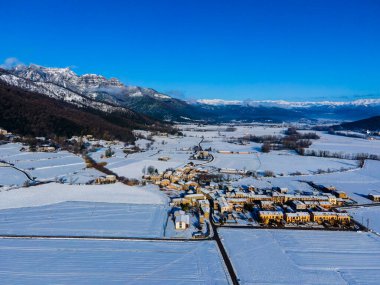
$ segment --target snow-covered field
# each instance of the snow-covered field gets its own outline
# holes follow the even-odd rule
[[[333,171],[337,171],[343,168],[348,169],[357,168],[357,163],[352,160],[335,159],[331,158],[308,157],[308,156],[303,157],[287,151],[273,151],[269,153],[237,154],[220,154],[218,153],[214,154],[215,160],[208,165],[220,168],[227,168],[252,170],[262,172],[266,170],[270,170],[279,175],[280,174],[288,175],[298,171],[304,174],[309,174],[317,171],[320,169],[326,171],[329,169]]]
[[[107,163],[106,167],[121,176],[131,178],[140,179],[143,175],[143,169],[153,165],[159,171],[163,171],[169,168],[177,168],[187,163],[190,153],[177,151],[166,145],[164,147],[137,153],[130,154],[127,156],[122,152],[121,146],[115,146],[111,148],[116,154],[110,158],[101,158],[107,148],[103,148],[91,154],[92,158],[99,162],[105,162]],[[158,158],[162,156],[168,156],[172,159],[168,161],[159,161]],[[157,146],[161,146],[160,144],[156,144]]]
[[[20,151],[22,145],[18,143],[10,143],[0,146],[0,160],[5,161],[26,172],[31,176],[41,181],[62,179],[67,182],[74,183],[85,183],[95,179],[103,174],[94,169],[87,169],[84,161],[81,157],[65,151],[54,152],[50,153],[44,152],[32,152]],[[28,179],[21,173],[6,177],[5,171],[11,171],[0,168],[0,185],[16,185],[20,186]]]
[[[349,213],[352,216],[360,223],[361,223],[365,226],[367,226],[367,220],[369,228],[376,232],[380,235],[380,206],[374,206],[372,207],[362,207],[358,208],[346,209]]]
[[[168,284],[195,285],[228,284],[228,279],[215,243],[211,242],[162,242],[128,241],[54,240],[44,240],[0,239],[0,279],[2,284],[114,284]]]
[[[0,210],[0,234],[21,235],[63,236],[94,236],[117,237],[163,237],[167,214],[167,206],[158,204],[130,204],[110,203],[88,202],[64,202],[56,204],[43,206]]]
[[[205,149],[211,148],[214,159],[208,166],[213,166],[219,168],[231,168],[241,170],[252,170],[263,172],[266,170],[270,170],[277,174],[289,175],[295,172],[300,172],[303,174],[311,174],[320,170],[340,171],[342,169],[351,169],[356,167],[357,163],[352,160],[312,157],[302,157],[291,151],[272,151],[266,155],[260,152],[261,144],[255,143],[250,143],[242,145],[227,142],[231,138],[238,138],[248,134],[263,135],[281,135],[286,128],[278,127],[252,126],[237,126],[235,131],[231,132],[226,132],[226,126],[208,126],[198,127],[194,125],[182,125],[178,127],[183,130],[185,137],[167,136],[154,136],[154,141],[150,149],[142,152],[126,155],[122,150],[123,144],[110,146],[115,153],[114,157],[108,158],[101,158],[107,148],[102,148],[90,155],[97,161],[107,162],[107,167],[119,175],[131,178],[140,179],[143,174],[142,169],[151,165],[158,169],[158,171],[163,171],[169,168],[178,168],[189,162],[189,158],[192,152],[191,149],[199,143],[203,139],[201,146]],[[246,152],[252,152],[249,154],[222,154],[217,152],[219,151]],[[168,161],[159,161],[158,158],[165,155],[171,159]],[[146,145],[147,140],[139,140],[142,148]]]
[[[130,187],[120,183],[107,185],[72,185],[51,183],[32,187],[0,192],[0,234],[82,236],[111,236],[134,237],[163,237],[167,216],[167,198],[153,186],[143,187]]]
[[[138,204],[163,204],[167,203],[167,198],[153,186],[140,187],[136,186],[127,186],[120,183],[104,185],[72,185],[53,183],[50,183],[26,188],[20,188],[9,191],[0,191],[0,209],[4,209],[41,206],[70,201],[87,202],[121,203]]]
[[[9,167],[0,167],[0,188],[2,184],[3,185],[22,185],[25,181],[29,180],[25,174],[13,168]]]
[[[267,230],[221,229],[220,231],[224,244],[239,278],[242,284],[378,284],[380,277],[380,237],[370,233],[346,232],[311,231]]]
[[[314,141],[310,149],[321,150],[325,150],[333,152],[341,152],[350,154],[365,153],[380,155],[380,140],[369,140],[342,136],[332,135],[322,132],[317,132],[321,139]]]
[[[305,183],[299,181],[312,181],[317,184],[322,184],[326,186],[334,186],[339,190],[345,191],[350,197],[359,203],[372,203],[366,196],[370,193],[376,193],[380,194],[380,161],[375,161],[367,160],[363,168],[350,171],[330,173],[315,175],[291,176],[287,177],[265,178],[258,180],[251,178],[244,178],[234,184],[239,185],[244,184],[248,185],[250,184],[255,185],[260,188],[276,186],[286,187],[290,190],[311,190],[312,188]]]

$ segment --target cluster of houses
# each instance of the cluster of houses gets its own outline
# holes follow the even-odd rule
[[[230,185],[221,187],[216,184],[211,184],[205,188],[202,188],[201,192],[212,201],[214,212],[221,217],[226,217],[227,221],[231,215],[233,219],[238,213],[245,212],[247,208],[253,213],[253,217],[260,223],[266,225],[273,223],[292,224],[305,224],[311,222],[320,224],[343,225],[350,224],[350,216],[346,213],[338,213],[331,210],[336,206],[343,205],[350,202],[349,197],[342,191],[335,190],[330,193],[319,192],[309,193],[289,194],[287,188],[274,187],[271,189],[257,189],[253,186],[244,186],[239,188],[235,188]]]
[[[209,151],[201,150],[200,151],[196,151],[190,158],[190,159],[199,160],[209,160],[213,157],[212,156]]]
[[[339,213],[330,211],[326,212],[322,211],[298,212],[284,212],[280,210],[276,210],[274,211],[258,211],[259,218],[262,223],[267,225],[272,222],[275,223],[280,223],[284,221],[288,224],[305,224],[311,222],[321,224],[325,223],[334,224],[338,223],[344,225],[350,224],[350,216],[346,213]]]
[[[167,170],[162,173],[143,176],[146,181],[160,186],[161,190],[178,190],[178,194],[171,198],[171,206],[184,210],[186,208],[194,207],[198,209],[200,224],[212,217],[216,223],[233,221],[238,224],[241,220],[241,216],[254,220],[258,223],[264,225],[274,224],[283,225],[289,224],[293,225],[313,223],[328,226],[350,225],[351,221],[350,216],[346,213],[334,212],[336,207],[353,203],[344,191],[340,191],[332,187],[326,187],[322,185],[312,185],[315,190],[289,193],[288,188],[277,187],[262,189],[251,186],[234,187],[230,184],[210,182],[206,183],[199,178],[201,174],[207,174],[207,169],[196,167],[191,163],[183,167],[173,170]],[[175,217],[176,229],[184,229],[185,217],[179,218]]]
[[[199,173],[207,173],[207,170],[199,167],[195,167],[191,162],[185,166],[181,168],[177,168],[176,170],[167,170],[162,173],[155,174],[149,175],[144,175],[143,178],[146,181],[160,186],[161,189],[170,190],[186,191],[190,191],[193,193],[200,193],[200,187],[199,183],[195,181],[195,179]]]

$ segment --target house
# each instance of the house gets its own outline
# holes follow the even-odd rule
[[[95,181],[96,184],[107,184],[116,183],[117,181],[117,177],[114,175],[106,175],[104,178],[104,176],[96,178]]]
[[[197,204],[197,201],[202,200],[206,199],[204,198],[206,197],[202,194],[186,194],[184,198],[190,201],[190,204],[194,206],[195,205]]]
[[[337,218],[337,216],[335,212],[319,212],[315,211],[317,212],[312,212],[311,215],[312,221],[320,224],[324,222],[328,222],[335,221]]]
[[[170,190],[175,190],[179,191],[182,190],[182,186],[177,184],[172,183],[167,186],[165,187]]]
[[[172,206],[178,206],[182,204],[184,205],[188,205],[190,204],[190,200],[183,198],[172,198],[171,203]]]
[[[305,223],[310,222],[310,214],[307,212],[297,212],[295,213],[286,213],[285,215],[285,219],[287,223]]]
[[[205,200],[198,200],[198,204],[201,210],[201,211],[206,219],[209,219],[210,211],[210,204],[208,200],[204,199]]]
[[[336,196],[332,195],[334,194],[329,193],[324,195],[327,197],[328,197],[328,202],[334,205],[337,204],[337,200]]]
[[[298,200],[294,200],[290,202],[290,206],[291,205],[293,209],[298,210],[305,210],[307,209],[307,205],[303,202]]]
[[[260,201],[260,205],[262,209],[272,209],[273,207],[273,202],[271,201]]]
[[[218,207],[221,213],[228,212],[232,211],[232,205],[227,202],[226,198],[222,196],[223,197],[219,197],[217,200]]]
[[[374,194],[370,193],[369,195],[368,193],[368,198],[373,201],[376,202],[380,202],[380,194]]]
[[[155,184],[159,185],[161,182],[162,176],[160,175],[153,175],[149,177],[149,180],[153,182]]]
[[[267,195],[255,194],[251,192],[251,193],[248,194],[248,202],[263,201],[273,201],[273,197]]]
[[[190,219],[189,215],[182,214],[175,217],[175,229],[178,230],[184,230],[188,228],[190,223]]]
[[[205,160],[209,158],[210,156],[209,152],[207,151],[198,151],[197,153],[193,155],[193,158],[199,160]]]
[[[272,190],[274,190],[280,193],[284,194],[288,192],[288,188],[284,187],[273,187]]]
[[[8,134],[7,130],[0,128],[0,135],[7,135]]]
[[[186,182],[183,186],[183,190],[185,190],[185,191],[190,189],[197,190],[197,189],[199,186],[199,184],[197,182],[193,181],[190,181]]]
[[[118,180],[117,179],[116,175],[106,175],[106,177],[105,177],[107,182],[110,183],[114,183]]]
[[[304,201],[303,203],[305,204],[307,209],[312,208],[313,208],[319,205],[319,202],[317,201]]]
[[[168,156],[161,156],[157,159],[160,161],[167,161],[171,158]]]
[[[348,198],[347,194],[343,191],[339,191],[341,190],[337,191],[334,192],[337,198],[347,199]]]
[[[348,213],[336,213],[337,221],[341,223],[342,224],[349,224],[350,222],[350,217]]]
[[[56,150],[56,148],[52,146],[47,145],[43,145],[37,148],[38,153],[39,152],[55,152]]]
[[[283,213],[280,211],[259,211],[259,218],[262,223],[267,224],[270,222],[281,222],[283,218]]]
[[[168,179],[164,179],[160,181],[160,187],[166,187],[171,184],[170,180]]]
[[[332,205],[330,202],[326,201],[320,201],[319,204],[319,206],[326,210],[331,209]]]

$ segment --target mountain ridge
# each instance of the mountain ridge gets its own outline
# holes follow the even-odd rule
[[[201,121],[205,122],[256,121],[294,121],[302,119],[314,120],[318,119],[349,120],[362,119],[366,117],[380,114],[380,99],[362,99],[346,102],[341,101],[295,102],[280,100],[239,100],[201,99],[193,101],[187,101],[171,97],[154,89],[137,86],[129,86],[114,78],[108,79],[102,75],[92,74],[78,75],[69,68],[44,67],[37,65],[20,65],[8,70],[0,69],[0,80],[23,89],[35,92],[85,108],[88,107],[100,110],[104,112],[134,112],[146,115],[158,120],[169,121]]]

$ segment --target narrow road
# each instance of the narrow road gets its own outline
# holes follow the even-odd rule
[[[380,203],[379,202],[375,202],[373,203],[359,204],[344,206],[338,206],[335,208],[344,209],[356,208],[367,207],[373,207],[380,206]]]
[[[233,267],[233,266],[228,255],[220,238],[218,233],[217,228],[211,220],[210,223],[213,229],[214,235],[214,240],[215,240],[217,244],[225,264],[230,276],[231,280],[234,285],[238,285],[239,283],[239,279],[238,279]]]
[[[101,240],[132,241],[152,241],[175,242],[201,242],[207,240],[214,240],[211,238],[194,239],[178,238],[146,238],[140,237],[106,236],[79,236],[53,235],[55,236],[47,235],[25,235],[1,234],[0,239],[54,239],[77,240]]]

